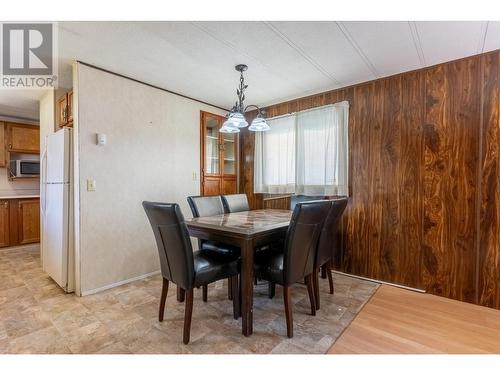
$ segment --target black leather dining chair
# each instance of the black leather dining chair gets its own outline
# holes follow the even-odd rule
[[[220,196],[189,196],[187,200],[192,212],[193,217],[215,216],[214,215],[224,214],[224,207]],[[219,255],[233,257],[240,257],[240,250],[238,247],[206,240],[199,240],[199,245],[200,251],[205,251],[215,253]],[[203,285],[203,301],[207,303],[208,295],[208,285]],[[228,298],[231,299],[233,298],[232,286],[228,279]]]
[[[313,286],[313,278],[315,254],[320,233],[331,206],[329,201],[300,202],[295,206],[287,233],[282,251],[270,250],[255,253],[254,266],[256,276],[267,281],[272,285],[277,284],[283,286],[283,293],[288,337],[293,337],[293,321],[291,291],[292,284],[305,279],[311,306],[311,314],[315,315],[316,311]]]
[[[325,199],[325,197],[323,196],[315,196],[297,195],[293,194],[290,199],[290,210],[294,210],[295,207],[297,203],[312,201],[321,200]]]
[[[321,196],[297,195],[293,194],[291,197],[290,202],[290,210],[293,210],[296,204],[298,203],[312,201],[330,199],[326,196]],[[321,275],[322,279],[326,279],[327,277],[326,267],[320,267]]]
[[[239,262],[237,257],[222,256],[214,252],[198,251],[193,251],[187,227],[182,213],[178,204],[172,203],[160,203],[143,201],[143,206],[151,225],[155,237],[159,255],[161,271],[163,282],[159,311],[159,322],[163,321],[166,299],[170,281],[185,290],[185,310],[183,340],[184,344],[188,344],[190,339],[190,332],[193,304],[193,289],[229,277],[235,291],[238,291],[238,272]],[[237,320],[240,314],[239,292],[236,292],[233,301],[233,317]]]
[[[250,209],[248,201],[246,194],[232,194],[230,195],[222,195],[222,200],[224,208],[226,213],[240,212],[245,211],[249,211]]]
[[[330,294],[334,294],[334,287],[332,273],[332,262],[336,245],[337,227],[341,217],[347,205],[348,201],[348,197],[342,197],[330,201],[331,203],[330,209],[320,234],[315,260],[313,282],[315,295],[316,309],[319,310],[320,306],[319,281],[318,275],[320,267],[324,267],[329,281]]]

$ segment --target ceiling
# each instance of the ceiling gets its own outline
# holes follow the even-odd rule
[[[30,120],[39,120],[39,99],[43,92],[42,90],[0,89],[0,118],[11,117]]]
[[[244,63],[250,67],[244,75],[249,86],[246,95],[248,104],[266,105],[432,65],[500,48],[500,22],[463,21],[393,22],[334,22],[319,22],[60,22],[59,29],[60,86],[71,87],[71,61],[76,59],[225,108],[231,107],[235,100],[239,73],[234,70],[235,64]],[[0,93],[0,105],[5,97]]]

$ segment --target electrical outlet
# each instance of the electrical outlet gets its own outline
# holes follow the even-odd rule
[[[92,179],[88,179],[87,182],[87,190],[88,192],[92,192],[95,191],[96,187],[96,181]]]
[[[195,172],[193,172],[192,177],[193,181],[196,181],[197,179],[197,173]]]

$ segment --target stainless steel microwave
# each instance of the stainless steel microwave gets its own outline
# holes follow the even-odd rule
[[[16,177],[35,177],[40,175],[40,162],[37,160],[10,160],[10,172],[11,176]]]

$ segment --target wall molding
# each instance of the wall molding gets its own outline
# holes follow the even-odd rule
[[[148,277],[154,276],[159,274],[162,272],[159,270],[153,272],[138,276],[107,285],[97,288],[81,292],[81,297],[86,296],[94,294],[110,289],[123,285],[136,281],[144,279]]]
[[[335,270],[331,271],[335,274],[337,274],[362,280],[368,281],[381,284],[399,288],[416,292],[421,293],[427,293],[424,289],[420,289],[398,284],[393,283],[377,279],[374,279],[352,274],[347,273]]]
[[[78,60],[76,62],[85,66],[111,74],[141,84],[172,94],[178,96],[206,105],[225,111],[229,112],[229,109],[224,108],[192,97],[160,87],[131,77],[94,65]]]

